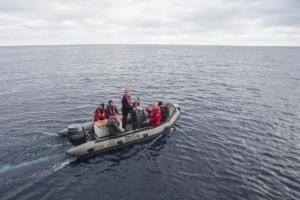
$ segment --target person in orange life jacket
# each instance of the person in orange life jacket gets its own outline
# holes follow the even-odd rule
[[[104,120],[108,118],[106,113],[104,109],[105,105],[104,103],[101,103],[95,111],[94,114],[94,122],[101,120]]]
[[[122,128],[125,129],[126,129],[127,118],[129,113],[131,112],[133,107],[132,104],[129,94],[128,90],[125,90],[123,94],[122,103],[122,117],[123,115],[122,122]]]
[[[109,100],[108,103],[106,110],[106,112],[108,116],[108,121],[106,125],[108,128],[109,133],[114,136],[118,135],[122,133],[122,131],[119,127],[120,123],[119,122],[120,118],[118,114],[118,111],[112,100]]]
[[[119,118],[118,114],[119,114],[118,110],[114,104],[114,103],[111,99],[110,101],[109,99],[108,104],[105,111],[109,118],[117,118],[118,121]]]
[[[149,126],[156,126],[160,125],[161,118],[161,114],[160,107],[159,107],[157,102],[153,102],[153,107],[149,108],[146,109],[147,112],[150,113],[150,117]]]

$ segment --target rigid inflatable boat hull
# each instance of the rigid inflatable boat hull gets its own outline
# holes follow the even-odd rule
[[[102,138],[97,140],[89,141],[83,144],[70,148],[66,153],[73,156],[82,156],[104,152],[114,149],[120,148],[130,144],[137,143],[157,137],[165,133],[169,129],[173,126],[178,119],[180,115],[180,109],[178,105],[174,103],[174,110],[170,117],[168,121],[165,122],[158,126],[149,128],[143,128],[127,132],[119,136]]]

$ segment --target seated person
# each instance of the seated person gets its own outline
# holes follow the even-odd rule
[[[94,124],[94,128],[95,136],[101,138],[99,137],[103,137],[107,135],[106,131],[104,131],[103,127],[105,127],[107,122],[107,118],[108,118],[106,113],[104,109],[104,103],[101,103],[95,111],[94,114],[94,120],[93,118]]]
[[[117,109],[112,100],[109,100],[106,108],[106,112],[108,117],[108,121],[106,125],[108,128],[110,135],[118,135],[123,132],[122,131],[119,126],[120,126],[120,118],[118,114],[119,114]]]
[[[160,107],[161,113],[161,122],[165,122],[167,119],[169,115],[169,110],[167,106],[162,103],[164,102],[160,101],[159,100],[158,106]]]
[[[101,103],[95,111],[94,114],[94,122],[96,122],[100,120],[104,120],[108,118],[108,117],[104,109],[105,105],[104,103]]]
[[[150,112],[150,117],[149,126],[156,126],[160,125],[161,118],[161,114],[160,107],[159,107],[157,102],[153,102],[153,106],[151,108],[147,108],[146,110],[149,114]]]
[[[107,112],[105,113],[109,116],[108,117],[114,116],[119,114],[118,110],[114,104],[114,103],[111,99],[110,101],[109,99],[108,104],[105,111]]]

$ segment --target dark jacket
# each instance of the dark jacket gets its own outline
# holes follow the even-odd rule
[[[165,122],[169,116],[169,110],[167,106],[166,105],[162,105],[160,106],[161,114],[161,122]]]
[[[129,113],[132,109],[132,107],[131,103],[132,105],[130,98],[130,96],[126,96],[124,95],[122,99],[122,112],[125,113]]]

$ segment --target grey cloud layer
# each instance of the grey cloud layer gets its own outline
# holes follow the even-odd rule
[[[167,0],[163,1],[157,0],[150,1],[142,0],[54,0],[50,1],[32,0],[0,0],[0,45],[44,44],[110,43],[139,43],[218,44],[249,45],[300,45],[300,1],[296,0],[206,0],[191,0],[187,1],[177,0]]]

